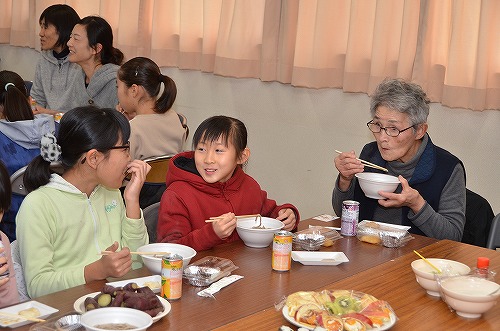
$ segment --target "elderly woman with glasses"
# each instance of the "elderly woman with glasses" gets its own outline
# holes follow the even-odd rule
[[[384,199],[377,200],[365,197],[354,174],[362,172],[381,172],[378,170],[366,167],[358,160],[354,151],[342,153],[335,158],[334,163],[339,172],[333,192],[332,204],[337,216],[341,214],[343,200],[355,200],[360,202],[359,220],[364,219],[388,223],[411,226],[410,232],[440,239],[461,240],[465,222],[465,200],[466,195],[464,166],[460,160],[449,152],[433,144],[427,132],[427,119],[429,112],[429,100],[420,86],[397,79],[390,79],[382,82],[377,88],[371,99],[370,109],[372,120],[366,123],[376,140],[364,146],[359,158],[386,168],[390,175],[398,176],[401,183],[394,193],[378,192]]]

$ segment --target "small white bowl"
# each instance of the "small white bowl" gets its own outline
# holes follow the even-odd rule
[[[240,237],[244,242],[246,246],[257,248],[261,248],[268,247],[271,243],[273,239],[275,233],[284,227],[284,224],[280,221],[272,218],[266,217],[262,217],[262,224],[266,229],[256,229],[252,227],[259,225],[259,221],[253,217],[251,218],[246,218],[238,219],[236,228],[237,232]]]
[[[493,307],[500,296],[500,291],[492,295],[489,294],[499,289],[500,285],[496,283],[483,278],[468,276],[461,276],[446,278],[441,280],[441,288],[444,295],[444,301],[455,310],[458,315],[467,318],[479,318],[484,313]]]
[[[177,254],[183,257],[183,269],[189,264],[191,259],[195,256],[197,252],[193,248],[184,245],[172,243],[152,243],[154,244],[149,244],[139,247],[137,250],[141,252],[168,252],[173,254]],[[146,266],[153,275],[161,275],[161,265],[162,257],[158,256],[150,255],[141,255],[143,261]]]
[[[433,296],[440,297],[439,286],[435,278],[436,271],[423,260],[419,259],[412,262],[411,265],[412,269],[415,274],[417,282],[426,290],[429,295]],[[449,276],[454,275],[458,276],[467,274],[470,272],[470,268],[465,264],[452,260],[433,258],[428,258],[427,260],[437,267],[442,270],[444,274]]]
[[[120,330],[118,329],[103,328],[95,327],[109,324],[121,324],[125,323],[136,327],[133,329],[129,329],[129,331],[143,331],[153,324],[153,318],[148,314],[142,311],[136,309],[121,307],[109,307],[105,308],[95,309],[85,313],[81,317],[80,324],[84,326],[87,331],[99,331]]]
[[[362,172],[355,175],[357,178],[360,186],[365,195],[370,198],[377,199],[385,199],[377,193],[380,191],[387,192],[394,192],[398,186],[400,182],[398,178],[390,175],[377,173],[367,172]]]

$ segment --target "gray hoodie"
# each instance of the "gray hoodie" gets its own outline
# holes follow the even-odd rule
[[[75,85],[78,78],[81,77],[82,69],[78,64],[69,62],[67,56],[61,59],[54,58],[52,49],[48,51],[41,51],[41,56],[37,64],[35,72],[35,77],[30,94],[33,99],[42,107],[61,112],[65,112],[71,108],[73,100],[70,87]]]
[[[55,133],[55,125],[53,116],[46,114],[35,115],[35,120],[29,120],[10,122],[4,119],[0,120],[0,130],[4,135],[24,148],[29,149],[39,148],[40,146],[41,137],[46,133]]]

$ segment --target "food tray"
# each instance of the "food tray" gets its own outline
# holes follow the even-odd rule
[[[196,261],[185,268],[182,276],[187,279],[192,286],[207,286],[216,281],[231,274],[231,272],[238,268],[231,260],[223,258],[211,256],[207,256]]]
[[[357,231],[357,238],[363,241],[382,245],[386,247],[400,247],[404,245],[413,238],[407,231],[411,228],[408,226],[403,226],[363,220],[358,224]]]
[[[314,226],[301,231],[295,232],[293,239],[293,250],[299,250],[314,251],[319,250],[320,246],[331,246],[335,240],[336,240],[342,237],[337,231],[330,228],[319,226]]]

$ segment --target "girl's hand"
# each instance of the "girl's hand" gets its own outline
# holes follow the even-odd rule
[[[219,216],[220,218],[215,221],[211,223],[214,230],[218,237],[223,240],[230,236],[233,232],[236,227],[237,220],[235,216],[235,214],[230,212]]]
[[[9,267],[8,262],[7,264],[7,259],[5,256],[1,256],[3,257],[0,257],[0,274],[2,274],[7,271],[8,271]],[[0,287],[1,287],[6,284],[9,280],[9,276],[5,278],[0,280]],[[0,248],[0,254],[5,251],[3,248]]]
[[[381,206],[389,208],[396,207],[396,208],[406,206],[410,208],[414,213],[418,213],[425,204],[425,201],[418,191],[412,188],[404,177],[400,175],[398,177],[401,183],[402,187],[401,193],[392,193],[379,191],[378,194],[386,199],[379,199],[378,202]]]
[[[342,191],[346,191],[349,187],[352,180],[357,172],[358,173],[363,172],[364,167],[361,161],[357,160],[354,151],[349,152],[344,152],[338,155],[334,160],[334,164],[338,171],[340,176],[339,183],[339,187]]]
[[[131,176],[130,180],[126,186],[124,193],[124,198],[126,202],[129,200],[139,200],[139,195],[142,187],[145,181],[147,175],[151,168],[151,166],[145,162],[140,160],[132,160],[128,165],[127,171]]]
[[[283,229],[289,231],[293,230],[295,227],[296,221],[296,217],[292,209],[288,208],[284,209],[282,209],[278,211],[278,215],[277,219],[283,222],[285,226],[284,227]]]
[[[132,262],[130,251],[128,248],[124,248],[120,251],[117,250],[119,246],[116,241],[105,250],[112,252],[102,256],[100,259],[84,267],[84,275],[86,283],[107,278],[108,277],[114,277],[116,278],[121,277],[131,270]]]

